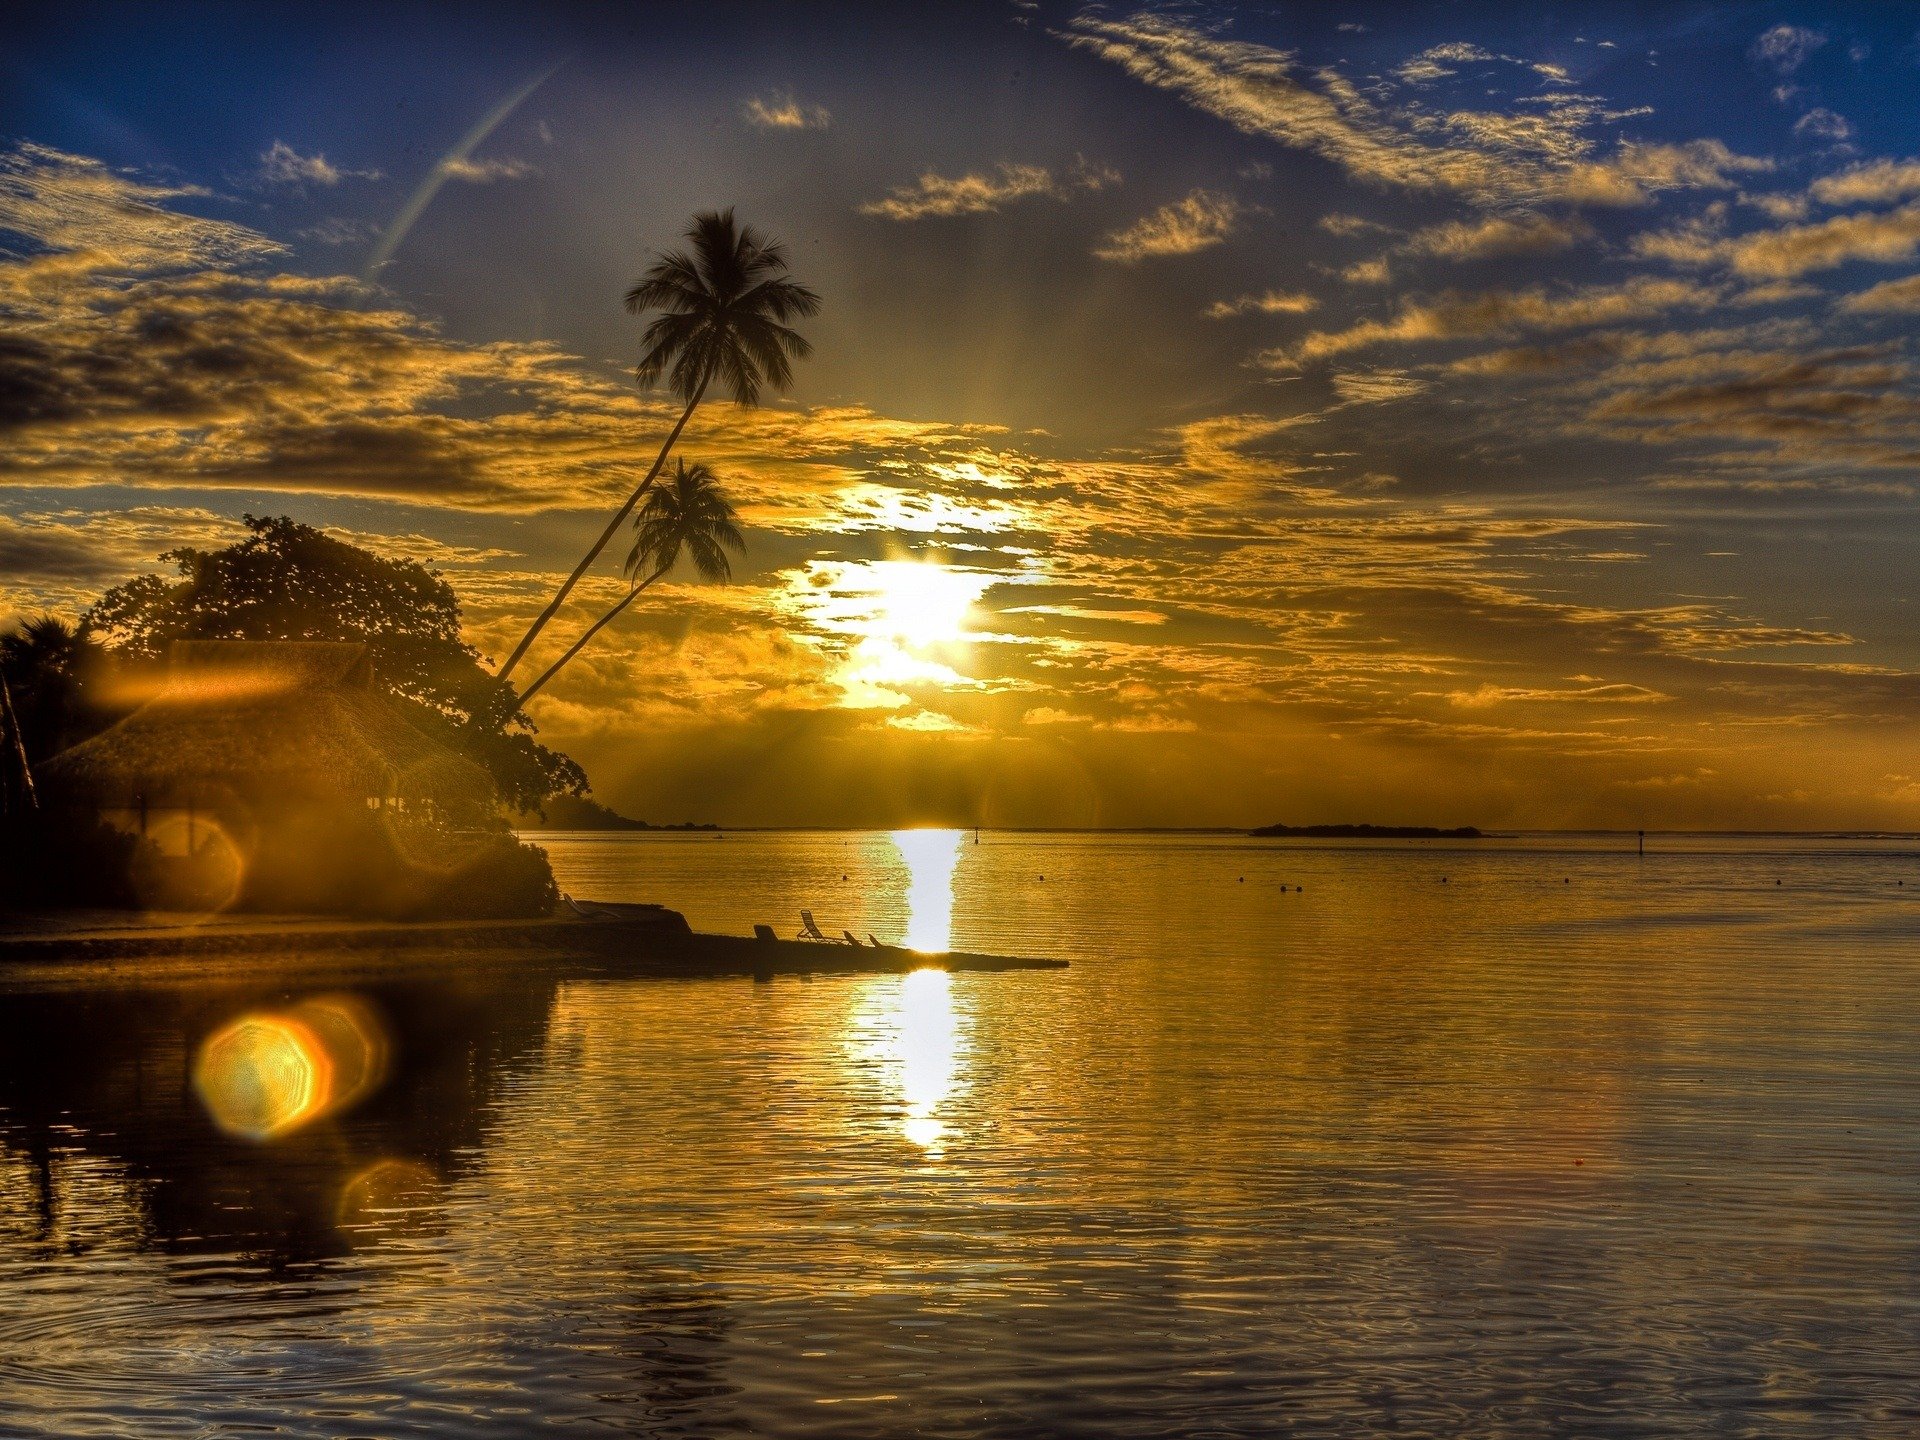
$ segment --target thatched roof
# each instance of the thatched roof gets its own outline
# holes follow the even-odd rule
[[[443,803],[484,799],[492,793],[486,773],[413,725],[392,698],[373,684],[367,648],[350,642],[183,642],[174,646],[167,683],[158,695],[108,730],[52,758],[42,770],[49,784],[110,804],[129,804],[142,795],[152,805],[176,804],[196,795],[205,802],[224,790],[268,802],[279,796],[434,799]]]

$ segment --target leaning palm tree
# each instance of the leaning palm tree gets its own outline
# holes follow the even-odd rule
[[[712,472],[705,464],[680,461],[665,487],[652,490],[635,521],[636,540],[624,566],[630,582],[630,591],[580,635],[570,648],[520,695],[517,704],[523,707],[605,627],[628,607],[641,593],[674,568],[684,552],[701,578],[709,581],[726,580],[732,575],[727,551],[742,552],[745,547],[735,511]]]
[[[811,354],[811,345],[788,323],[818,313],[818,294],[788,278],[784,246],[748,226],[738,226],[730,209],[697,215],[685,236],[692,249],[663,253],[628,292],[624,302],[630,313],[663,312],[648,326],[635,378],[648,387],[663,379],[685,406],[647,473],[531,626],[497,674],[506,680],[653,483],[692,414],[713,383],[722,384],[740,405],[756,406],[764,387],[781,393],[792,385],[791,361]]]

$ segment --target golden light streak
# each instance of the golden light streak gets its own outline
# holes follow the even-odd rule
[[[904,942],[908,948],[928,953],[943,952],[951,948],[954,881],[964,834],[957,830],[935,829],[911,829],[893,832],[891,839],[907,872],[908,920]]]

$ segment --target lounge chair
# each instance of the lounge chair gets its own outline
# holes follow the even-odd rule
[[[876,949],[883,948],[881,944],[873,934],[869,931],[868,940],[871,947]]]
[[[772,926],[764,924],[755,924],[753,928],[755,940],[761,942],[777,942],[777,935]]]
[[[843,930],[843,938],[845,943],[858,947],[861,943],[853,934],[850,930]]]
[[[801,914],[803,925],[796,938],[806,940],[827,941],[829,937],[825,936],[818,926],[810,910],[803,910]]]

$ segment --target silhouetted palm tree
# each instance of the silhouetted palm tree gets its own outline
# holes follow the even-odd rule
[[[501,666],[497,678],[506,679],[658,476],[674,444],[711,384],[722,384],[740,405],[757,405],[763,388],[784,391],[792,384],[791,360],[808,356],[812,347],[788,322],[817,314],[821,300],[812,290],[788,278],[784,247],[750,227],[738,225],[731,209],[697,215],[685,236],[692,249],[662,253],[624,297],[629,312],[663,311],[648,327],[635,378],[648,387],[663,379],[685,405],[650,469]]]
[[[50,613],[21,621],[0,638],[0,672],[5,678],[27,756],[36,763],[82,737],[89,718],[82,694],[100,662],[100,649],[84,625],[78,626]]]
[[[731,565],[726,551],[743,552],[745,545],[734,510],[709,467],[680,460],[666,486],[653,490],[635,521],[636,541],[624,567],[632,585],[627,594],[590,626],[554,664],[536,679],[518,699],[521,706],[532,698],[604,628],[652,584],[670,571],[685,554],[701,578],[710,581],[730,579]]]

